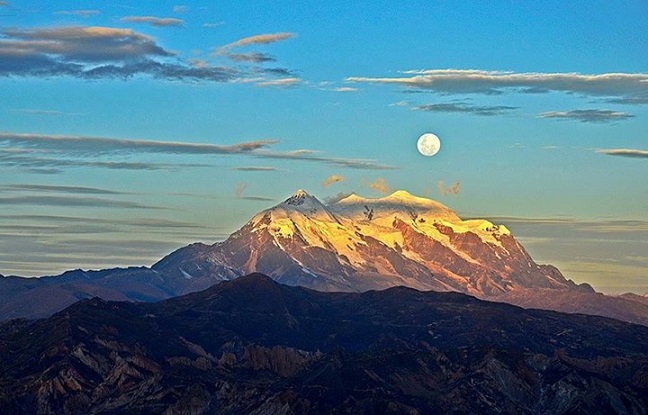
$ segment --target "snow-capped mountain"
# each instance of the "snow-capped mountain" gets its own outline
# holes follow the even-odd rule
[[[506,227],[483,220],[462,220],[449,208],[435,201],[415,196],[401,190],[383,198],[369,199],[352,195],[328,206],[301,189],[283,202],[254,216],[250,221],[226,240],[210,246],[194,244],[174,252],[153,266],[154,270],[178,274],[188,278],[211,276],[226,279],[253,272],[262,272],[288,285],[300,285],[321,290],[358,291],[404,285],[419,289],[462,292],[486,298],[499,295],[516,289],[537,288],[558,288],[594,291],[588,286],[579,287],[565,279],[555,267],[536,264]]]
[[[506,227],[483,220],[462,220],[449,208],[437,202],[399,191],[385,198],[369,199],[352,195],[328,206],[302,190],[283,202],[259,213],[225,241],[210,245],[196,243],[177,250],[149,268],[139,267],[93,271],[74,270],[58,276],[36,278],[0,277],[0,321],[20,317],[35,318],[48,316],[81,299],[97,296],[109,300],[155,301],[205,289],[223,280],[229,280],[254,272],[261,272],[280,282],[290,285],[300,285],[324,291],[361,291],[403,285],[424,290],[463,292],[485,299],[528,307],[606,316],[648,326],[648,304],[645,297],[630,294],[616,297],[597,293],[587,284],[575,285],[552,266],[536,264]]]

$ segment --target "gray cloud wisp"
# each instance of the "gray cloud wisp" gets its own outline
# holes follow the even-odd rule
[[[614,73],[592,74],[566,73],[523,73],[496,71],[445,69],[434,69],[432,70],[406,71],[401,77],[348,77],[345,81],[353,83],[366,83],[396,85],[415,90],[425,90],[445,94],[499,94],[509,91],[524,93],[561,92],[592,96],[608,97],[626,100],[626,103],[633,103],[633,98],[638,97],[645,97],[648,90],[648,73]],[[639,100],[634,103],[644,103]]]

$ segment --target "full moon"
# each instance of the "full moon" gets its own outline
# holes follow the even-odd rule
[[[420,153],[425,156],[433,156],[439,152],[441,145],[440,139],[435,134],[431,133],[425,133],[418,138],[417,144],[417,148]]]

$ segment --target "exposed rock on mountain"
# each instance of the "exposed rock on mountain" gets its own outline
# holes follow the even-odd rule
[[[0,327],[0,406],[5,414],[211,413],[300,414],[346,413],[350,414],[501,413],[541,414],[594,413],[646,413],[648,409],[648,328],[599,317],[523,309],[504,304],[484,302],[462,294],[426,292],[400,287],[362,293],[325,293],[281,285],[258,273],[220,284],[205,291],[152,304],[116,303],[96,298],[80,302],[44,321],[13,321]]]

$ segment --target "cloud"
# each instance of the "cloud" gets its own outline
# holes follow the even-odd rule
[[[408,71],[403,73],[408,76],[387,78],[361,77],[347,77],[346,82],[397,85],[413,90],[424,90],[444,94],[500,94],[506,92],[528,93],[555,92],[571,93],[589,96],[602,96],[628,100],[629,104],[635,96],[645,98],[648,90],[648,74],[642,73],[614,73],[592,74],[566,73],[521,73],[497,71],[444,69],[434,69],[430,70]]]
[[[238,70],[231,68],[206,65],[197,68],[176,58],[175,53],[160,46],[154,38],[128,29],[101,27],[70,26],[70,27],[21,29],[6,29],[0,32],[0,76],[42,77],[65,76],[86,79],[127,78],[140,75],[169,80],[228,82],[235,81],[244,75]]]
[[[203,22],[202,27],[207,28],[212,28],[219,27],[225,25],[225,23],[224,21],[220,21],[220,22],[211,23],[211,22],[204,23]]]
[[[333,89],[336,92],[355,92],[359,90],[357,88],[349,87],[337,87]]]
[[[277,60],[273,56],[262,53],[255,52],[251,53],[229,53],[225,56],[237,62],[263,63],[268,62],[274,62]]]
[[[315,162],[333,165],[339,167],[363,170],[393,170],[398,168],[392,165],[378,164],[375,160],[361,159],[353,159],[318,156],[314,150],[294,150],[287,152],[281,152],[259,151],[252,154],[256,157],[285,160],[295,160],[311,162]]]
[[[274,167],[266,166],[243,166],[239,167],[236,167],[232,169],[238,171],[253,172],[264,172],[277,171],[278,169]]]
[[[236,198],[241,199],[255,201],[274,201],[275,199],[263,196],[250,196],[244,195],[244,193],[247,188],[247,183],[238,183],[235,188],[235,191],[234,191]]]
[[[389,186],[384,178],[379,178],[375,180],[375,181],[368,184],[368,187],[373,190],[379,193],[383,194],[387,194],[391,193],[392,190],[390,186]]]
[[[162,18],[151,16],[126,16],[119,20],[124,22],[137,23],[146,23],[156,27],[181,26],[185,23],[182,19],[172,18]]]
[[[0,133],[0,144],[6,144],[24,147],[24,148],[57,151],[68,153],[87,154],[143,153],[192,154],[212,155],[217,154],[234,154],[247,153],[276,144],[278,140],[263,140],[246,142],[230,145],[222,145],[180,142],[152,141],[128,139],[119,139],[99,137],[22,134]]]
[[[262,34],[246,37],[238,40],[229,44],[223,46],[215,53],[217,53],[235,48],[240,47],[251,45],[269,44],[285,40],[296,37],[296,33],[291,33],[283,32],[285,33],[280,33]]]
[[[29,152],[23,153],[8,152],[0,150],[0,167],[18,168],[28,172],[40,174],[53,174],[62,173],[63,169],[70,168],[90,167],[95,168],[102,168],[114,170],[158,171],[176,171],[183,168],[192,168],[209,167],[209,165],[193,163],[179,163],[171,164],[167,163],[135,162],[97,161],[44,158]]]
[[[92,187],[74,186],[52,185],[21,184],[11,184],[9,185],[0,185],[0,191],[21,192],[48,192],[72,194],[87,194],[110,195],[117,195],[126,194],[128,193]]]
[[[81,17],[86,18],[93,16],[95,16],[100,14],[102,13],[98,10],[90,9],[86,10],[67,10],[59,11],[55,12],[55,14],[60,15],[72,15]]]
[[[49,206],[72,207],[112,208],[133,209],[165,209],[160,207],[145,205],[128,201],[114,200],[102,198],[82,197],[58,196],[45,196],[41,195],[37,196],[27,195],[29,196],[22,196],[0,197],[0,204],[7,205],[32,205]]]
[[[459,181],[454,182],[451,186],[447,187],[445,186],[444,182],[440,180],[437,184],[437,185],[440,195],[445,196],[449,194],[453,194],[456,195],[460,193],[461,189],[461,185]]]
[[[328,187],[331,185],[345,180],[344,176],[336,174],[334,174],[325,179],[323,183],[322,182],[322,187]]]
[[[235,188],[235,192],[234,190],[235,195],[237,198],[241,198],[243,195],[243,194],[247,187],[247,184],[245,183],[238,183]]]
[[[302,81],[298,78],[294,77],[290,77],[288,78],[284,78],[257,82],[255,85],[259,87],[274,87],[287,88],[292,87],[297,85]]]
[[[181,13],[179,14],[185,13],[189,10],[188,6],[184,5],[175,5],[172,10],[173,10],[174,13]]]
[[[123,168],[147,170],[171,169],[183,165],[175,164],[153,164],[147,163],[87,161],[81,160],[64,160],[51,158],[41,158],[37,152],[46,151],[51,155],[70,155],[78,157],[108,155],[150,154],[232,155],[245,155],[251,157],[267,159],[292,160],[322,163],[347,168],[370,170],[391,170],[397,167],[378,163],[374,160],[341,158],[321,156],[312,150],[298,150],[282,152],[267,150],[279,140],[261,140],[224,145],[126,139],[95,137],[0,133],[0,163],[8,166],[42,168],[84,167],[89,166],[111,168]],[[2,152],[2,145],[13,147]],[[196,165],[202,167],[206,165]]]
[[[634,115],[628,113],[609,110],[587,109],[588,110],[557,111],[550,111],[539,114],[539,118],[552,118],[570,120],[574,120],[582,122],[595,123],[609,123],[615,121],[628,119],[634,117]]]
[[[464,103],[441,103],[437,104],[431,104],[421,105],[413,107],[414,110],[418,110],[430,112],[466,113],[469,113],[482,116],[494,116],[504,114],[512,110],[518,109],[517,107],[507,106],[477,106]]]
[[[2,0],[0,0],[0,7],[7,7],[9,6],[9,2]]]
[[[648,150],[630,149],[599,149],[595,151],[600,154],[633,158],[648,158]]]

